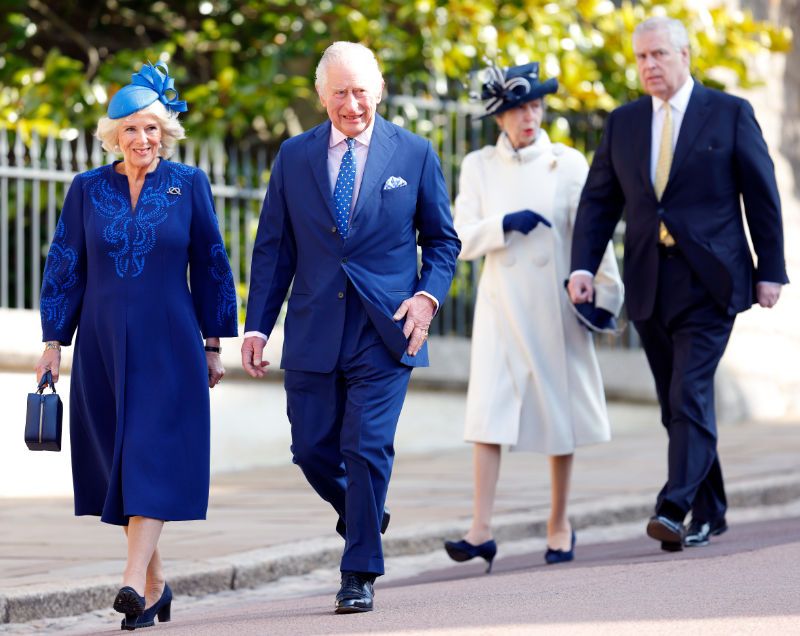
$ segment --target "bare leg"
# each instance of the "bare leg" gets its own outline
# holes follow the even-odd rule
[[[464,539],[474,545],[478,545],[492,538],[491,527],[491,521],[499,472],[501,453],[501,446],[494,444],[475,443],[473,456],[474,468],[474,491],[473,518],[471,526]]]
[[[135,516],[130,518],[126,533],[128,540],[128,556],[122,582],[123,586],[131,586],[138,594],[146,593],[146,606],[152,605],[160,596],[160,590],[163,586],[163,571],[160,557],[157,546],[164,521],[140,516]],[[153,598],[157,589],[159,594]]]
[[[547,546],[554,549],[569,550],[571,546],[571,525],[567,517],[567,504],[569,495],[573,455],[550,456],[551,482],[551,511],[547,526]]]

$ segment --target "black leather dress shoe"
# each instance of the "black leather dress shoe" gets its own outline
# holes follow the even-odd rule
[[[696,520],[692,520],[686,533],[684,544],[687,547],[699,547],[708,545],[710,541],[710,537],[723,534],[729,528],[724,517],[713,522],[707,522]]]
[[[678,551],[682,550],[683,540],[685,532],[684,526],[679,522],[673,520],[661,515],[655,515],[649,519],[646,532],[648,536],[661,542],[662,549],[666,551]]]
[[[388,508],[384,508],[383,516],[381,522],[381,534],[385,534],[389,524],[390,520],[390,513]],[[340,516],[336,525],[336,531],[341,537],[346,539],[346,526],[344,521]]]
[[[335,600],[335,613],[341,614],[367,612],[373,610],[373,601],[374,593],[372,580],[368,579],[363,575],[353,572],[342,572],[341,586]]]

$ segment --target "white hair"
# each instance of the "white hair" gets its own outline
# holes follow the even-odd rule
[[[160,101],[156,100],[154,103],[131,114],[149,114],[155,116],[159,123],[161,131],[161,145],[158,151],[159,157],[168,158],[174,153],[178,141],[186,137],[185,130],[178,120],[178,113],[167,109]],[[118,143],[119,129],[126,118],[111,119],[107,116],[102,116],[98,122],[95,137],[101,141],[104,151],[115,153],[120,153],[120,148]]]
[[[689,47],[689,38],[685,27],[681,21],[663,16],[655,16],[647,19],[636,26],[633,33],[634,40],[640,35],[646,32],[661,31],[666,31],[669,37],[670,42],[675,49],[679,51]]]
[[[349,65],[356,65],[375,76],[375,95],[380,95],[383,85],[383,78],[375,55],[369,48],[359,43],[343,41],[337,41],[326,48],[316,68],[315,79],[315,86],[318,92],[324,92],[327,86],[327,76],[329,67],[336,64]]]

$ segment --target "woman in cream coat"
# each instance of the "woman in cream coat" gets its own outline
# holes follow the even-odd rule
[[[445,546],[451,557],[460,562],[480,555],[490,564],[496,552],[490,525],[499,470],[501,445],[509,445],[512,450],[535,451],[550,456],[552,499],[548,524],[546,561],[551,564],[572,559],[575,539],[566,513],[574,448],[611,439],[602,382],[590,331],[578,322],[563,286],[569,274],[573,222],[588,166],[582,154],[561,144],[554,144],[540,127],[544,108],[541,96],[556,91],[556,81],[538,82],[538,64],[529,64],[504,70],[492,67],[482,89],[488,115],[494,115],[502,131],[496,144],[471,153],[463,161],[455,210],[455,226],[462,243],[461,260],[484,259],[475,310],[465,432],[465,440],[474,443],[474,514],[471,527],[462,541],[447,541]],[[623,289],[610,243],[595,280],[597,314],[609,319],[619,313],[623,299]]]

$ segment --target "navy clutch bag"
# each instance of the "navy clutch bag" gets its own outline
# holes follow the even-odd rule
[[[25,430],[25,442],[29,449],[35,451],[60,451],[61,445],[63,407],[52,380],[52,375],[49,370],[42,376],[37,392],[28,394],[27,401],[27,412]],[[53,392],[45,395],[44,390],[49,385]]]

